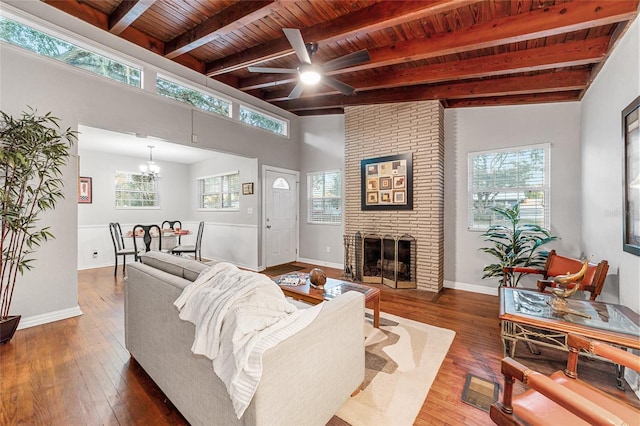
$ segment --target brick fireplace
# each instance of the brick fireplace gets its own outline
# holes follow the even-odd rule
[[[410,273],[401,272],[410,265],[397,265],[397,259],[393,265],[395,277],[400,270],[400,280],[394,286],[387,280],[384,284],[401,288],[414,288],[437,292],[443,287],[443,262],[444,240],[443,236],[444,186],[444,146],[443,107],[438,101],[426,101],[349,107],[345,108],[345,249],[345,260],[351,263],[345,266],[355,276],[364,269],[356,270],[356,234],[379,237],[381,249],[381,274],[390,276],[389,252],[385,255],[385,247],[391,247],[390,240],[401,241],[401,251],[406,251],[406,239],[416,252],[412,255],[415,260]],[[413,210],[361,210],[360,169],[361,160],[411,152],[413,164]],[[387,261],[386,266],[383,262],[385,256]],[[370,268],[367,273],[375,273]]]

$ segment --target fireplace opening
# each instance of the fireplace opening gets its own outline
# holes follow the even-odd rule
[[[345,252],[350,250],[353,244],[355,267],[351,267],[347,261],[349,276],[366,283],[381,283],[394,288],[417,288],[416,269],[416,239],[409,235],[396,236],[392,235],[362,234],[358,232],[351,238],[345,235]],[[345,267],[345,276],[347,276],[347,267]]]
[[[382,282],[387,285],[392,286],[391,283],[395,281],[396,277],[395,264],[394,266],[396,246],[394,237],[388,235],[383,238],[382,263]]]
[[[363,253],[362,276],[362,282],[380,283],[382,275],[381,263],[382,245],[382,240],[379,236],[373,235],[365,235],[363,239]]]
[[[415,239],[407,234],[397,239],[396,264],[396,288],[416,288],[415,268],[417,267],[415,258],[416,254]]]

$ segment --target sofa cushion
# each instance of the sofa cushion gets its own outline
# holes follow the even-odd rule
[[[168,273],[191,281],[195,281],[200,273],[210,267],[195,260],[186,259],[179,256],[169,254],[156,251],[150,251],[145,253],[141,257],[142,263]]]

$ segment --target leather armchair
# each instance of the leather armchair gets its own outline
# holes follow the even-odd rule
[[[549,377],[529,369],[522,364],[508,357],[503,359],[501,367],[505,382],[502,401],[495,402],[490,409],[490,417],[497,425],[547,425],[551,424],[566,425],[584,424],[599,425],[640,424],[640,410],[613,397],[577,378],[578,354],[581,350],[599,356],[636,371],[640,371],[640,357],[626,351],[602,342],[593,341],[578,335],[569,334],[567,342],[570,348],[566,371],[556,371]],[[530,387],[524,393],[513,396],[513,386],[516,379]]]
[[[545,265],[543,269],[524,267],[507,267],[503,268],[505,284],[509,275],[515,273],[538,274],[544,277],[537,282],[537,289],[542,292],[548,287],[556,287],[557,285],[554,281],[554,277],[567,274],[573,274],[579,271],[583,265],[582,261],[572,258],[558,255],[555,250],[549,252]],[[569,283],[566,287],[570,289],[577,285],[579,286],[579,290],[590,292],[590,300],[595,300],[602,290],[606,277],[609,266],[607,260],[603,260],[596,265],[590,263],[583,277],[575,283]]]

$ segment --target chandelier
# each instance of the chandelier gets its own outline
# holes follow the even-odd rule
[[[150,151],[149,156],[149,160],[144,164],[140,164],[139,168],[142,174],[152,179],[160,179],[160,167],[153,161],[152,156],[152,151],[154,147],[153,145],[147,145]]]

